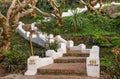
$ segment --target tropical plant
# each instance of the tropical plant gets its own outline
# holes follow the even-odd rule
[[[70,17],[69,17],[68,21],[70,22],[67,22],[69,27],[68,26],[70,33],[72,29],[74,33],[75,32],[79,32],[82,28],[82,17],[79,16],[78,10],[73,10],[72,13],[73,15]]]

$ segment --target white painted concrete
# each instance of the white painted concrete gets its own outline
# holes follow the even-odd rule
[[[120,5],[120,3],[113,2],[110,4],[116,5]]]
[[[58,50],[64,51],[61,53],[66,53],[66,43],[59,43],[58,46]],[[60,49],[59,50],[59,48],[60,48]]]
[[[67,41],[67,45],[66,43],[67,48],[70,48],[74,46],[74,42],[71,40]]]
[[[52,57],[54,59],[58,58],[63,56],[63,53],[61,52],[56,52],[53,50],[47,50],[46,52],[46,56]]]
[[[28,58],[27,65],[27,70],[24,75],[36,75],[38,67],[39,68],[53,63],[53,59],[50,57],[44,58],[40,58],[37,56],[30,56],[30,58]]]
[[[87,69],[87,75],[89,76],[96,77],[100,77],[100,65],[99,52],[99,47],[97,46],[93,46],[90,52],[90,56],[86,58],[88,59],[85,61],[87,61],[86,65]]]
[[[70,50],[82,50],[86,49],[86,45],[82,44],[81,44],[77,46],[70,47]]]
[[[52,34],[51,33],[48,37],[49,44],[50,43],[54,43],[54,35]]]
[[[58,35],[53,39],[57,40],[58,43],[66,43],[68,42],[59,35]]]
[[[32,57],[28,58],[27,65],[27,72],[26,70],[25,75],[35,75],[37,72],[37,66],[39,58],[38,56],[30,56]]]

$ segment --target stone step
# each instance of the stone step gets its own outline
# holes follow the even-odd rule
[[[79,50],[67,50],[67,53],[81,53],[81,51]]]
[[[19,79],[101,79],[99,78],[94,77],[82,76],[75,76],[61,75],[36,75],[34,76],[23,76]]]
[[[55,58],[54,63],[86,63],[86,57],[61,57],[56,59]]]
[[[84,63],[56,63],[49,65],[38,69],[38,70],[37,74],[40,75],[79,75],[86,76],[86,64]]]
[[[89,55],[89,53],[65,53],[64,52],[63,57],[69,57],[67,56],[76,57],[88,57]]]

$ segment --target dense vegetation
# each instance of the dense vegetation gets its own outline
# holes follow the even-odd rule
[[[120,76],[120,72],[119,71],[120,69],[118,65],[119,62],[114,62],[117,56],[118,59],[116,60],[120,61],[120,55],[116,55],[115,53],[112,53],[112,51],[116,45],[120,47],[120,25],[120,16],[118,16],[115,18],[111,18],[107,16],[105,15],[107,14],[100,14],[84,12],[79,14],[78,15],[77,10],[74,10],[73,15],[74,16],[64,17],[63,20],[63,24],[61,27],[57,26],[57,25],[54,18],[50,19],[52,20],[48,22],[43,22],[42,20],[40,24],[38,24],[38,27],[41,31],[49,33],[49,34],[52,33],[55,35],[59,34],[65,37],[67,36],[69,37],[82,36],[82,37],[86,36],[90,36],[91,37],[84,41],[84,43],[88,46],[96,45],[100,46],[101,52],[100,50],[101,66],[104,68],[100,68],[108,73],[114,78]],[[8,70],[6,71],[15,72],[19,72],[20,69],[25,70],[26,62],[27,59],[30,55],[30,51],[29,42],[27,41],[17,33],[15,33],[11,38],[11,46],[10,50],[0,52],[1,53],[3,53],[5,58],[4,59],[2,63],[7,66],[3,67]],[[44,16],[38,15],[35,17],[26,16],[24,19],[20,19],[25,23],[32,23],[33,21],[37,21],[45,19],[42,17]],[[46,49],[45,49],[38,47],[34,47],[34,53],[40,56],[43,56],[44,53]],[[48,7],[44,9],[43,7],[43,10],[48,11],[46,10],[50,9],[46,2],[46,4],[43,4],[37,3],[41,5],[40,7],[43,5]],[[120,11],[120,6],[117,6],[117,9],[119,13]],[[29,19],[32,21],[28,22],[28,20]],[[39,0],[42,1],[44,2],[44,0]],[[2,8],[1,11],[2,12],[3,12]],[[74,43],[78,44],[77,42]],[[105,0],[108,1],[110,0]],[[65,5],[64,7],[66,7]],[[17,71],[16,70],[17,68]]]
[[[64,36],[67,35],[67,36],[70,35],[68,36],[75,35],[73,36],[86,35],[94,35],[98,34],[103,35],[118,34],[120,33],[119,29],[120,25],[119,21],[120,19],[120,17],[119,16],[115,18],[110,18],[104,14],[100,14],[90,13],[84,12],[80,14],[78,14],[76,10],[73,12],[73,16],[65,17],[63,18],[63,22],[64,22],[62,26],[60,27],[58,27],[55,23],[54,19],[50,20],[52,21],[46,22],[42,22],[39,26],[39,28],[43,31],[55,34],[60,34]],[[38,17],[37,15],[35,19],[39,20],[38,19],[42,20],[41,19],[40,14]],[[120,9],[120,6],[117,6],[117,7],[120,13],[119,7]],[[48,28],[50,29],[47,29]]]

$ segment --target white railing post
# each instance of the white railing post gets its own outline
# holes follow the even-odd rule
[[[59,49],[63,51],[60,52],[65,53],[66,53],[66,43],[59,43],[58,46]],[[58,51],[59,51],[59,50],[58,49]]]
[[[48,37],[49,44],[50,43],[54,43],[54,35],[52,34],[51,33]]]
[[[72,40],[68,40],[70,41],[67,41],[66,47],[69,48],[70,48],[74,46],[74,42]]]
[[[100,66],[99,53],[99,47],[97,46],[93,46],[91,50],[90,51],[90,55],[91,56],[87,57],[87,64],[86,62],[87,70],[87,75],[93,77],[100,77]]]
[[[30,56],[30,58],[28,58],[27,63],[27,72],[26,70],[25,75],[35,75],[37,72],[37,66],[39,58],[38,56]]]

